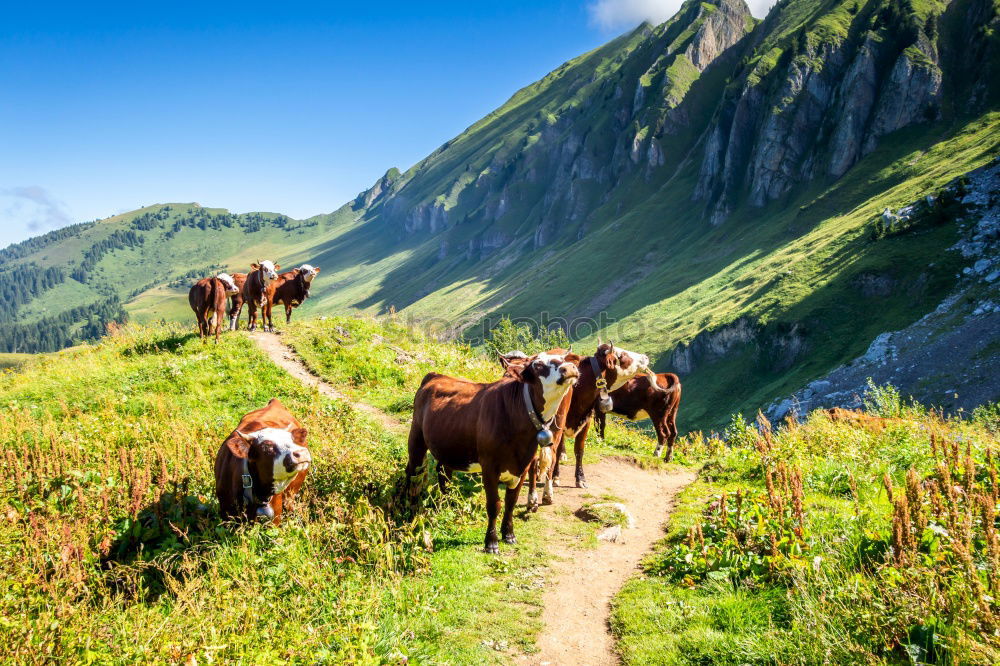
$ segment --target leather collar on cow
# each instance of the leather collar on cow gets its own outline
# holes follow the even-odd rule
[[[606,413],[612,410],[613,406],[613,402],[608,393],[607,388],[607,382],[604,376],[604,371],[601,367],[596,357],[590,356],[590,361],[595,377],[595,382],[599,395],[596,405],[597,409],[602,413]]]
[[[534,405],[531,393],[531,386],[527,383],[523,383],[523,395],[526,407],[529,418],[537,431],[536,439],[539,446],[546,447],[551,446],[553,442],[552,424],[555,422],[555,415],[547,422],[543,422]]]
[[[273,519],[274,512],[270,505],[273,494],[269,495],[261,501],[257,499],[254,489],[253,477],[248,462],[248,458],[242,458],[242,472],[241,477],[243,493],[243,497],[247,510],[255,509],[257,517],[267,519]]]

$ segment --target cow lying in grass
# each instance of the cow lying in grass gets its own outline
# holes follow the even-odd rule
[[[673,448],[677,435],[676,418],[681,396],[681,384],[677,375],[672,373],[660,373],[633,378],[610,394],[613,402],[613,412],[634,420],[649,418],[652,422],[656,431],[658,442],[654,455],[658,457],[666,447],[666,454],[664,459],[669,462],[672,457]],[[597,414],[598,435],[603,439],[606,421],[606,414]],[[656,385],[652,383],[652,377],[656,377]]]
[[[311,455],[305,445],[307,432],[278,399],[272,399],[265,407],[246,414],[220,447],[215,464],[216,491],[222,516],[251,520],[255,518],[273,519],[274,524],[280,524],[284,507],[290,509],[294,497],[304,482],[311,460]]]
[[[613,345],[606,343],[598,346],[593,356],[584,357],[579,364],[580,377],[561,402],[556,414],[553,443],[552,447],[540,448],[529,470],[527,506],[530,511],[536,511],[539,505],[537,487],[539,479],[544,485],[541,504],[551,505],[555,473],[558,462],[557,456],[566,432],[576,433],[591,418],[597,402],[606,391],[608,372],[618,370],[618,361]],[[521,352],[511,352],[499,358],[506,376],[515,376],[523,370],[527,357]],[[554,354],[567,352],[555,348],[547,353]],[[577,457],[582,459],[582,446]]]
[[[237,292],[237,287],[233,279],[227,273],[221,273],[216,276],[200,280],[189,290],[189,303],[196,316],[200,336],[203,340],[213,333],[218,344],[222,322],[225,315],[225,307],[227,298]]]
[[[434,373],[425,376],[415,396],[413,417],[409,436],[405,486],[408,491],[413,478],[424,463],[428,450],[445,470],[481,473],[486,494],[488,527],[485,538],[485,552],[499,553],[496,520],[500,505],[499,484],[503,483],[506,489],[501,530],[505,543],[515,543],[513,511],[525,474],[537,451],[545,424],[550,423],[566,393],[577,381],[580,375],[577,356],[541,353],[527,360],[517,377],[504,377],[493,383],[478,383]]]

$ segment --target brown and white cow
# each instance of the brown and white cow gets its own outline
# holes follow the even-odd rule
[[[280,524],[284,507],[290,509],[294,496],[303,484],[311,462],[311,455],[306,446],[307,432],[278,399],[272,399],[265,407],[247,413],[219,448],[215,464],[216,491],[222,516],[251,520],[258,517],[272,520],[276,525]]]
[[[681,394],[681,384],[677,375],[672,373],[659,373],[634,378],[609,394],[613,401],[613,412],[634,420],[649,418],[652,422],[656,431],[658,442],[654,455],[658,457],[666,446],[665,460],[670,462],[677,433],[676,420]],[[604,437],[606,415],[598,413],[597,424],[600,437]],[[655,376],[656,384],[652,381]]]
[[[232,278],[227,273],[221,273],[214,277],[204,278],[191,287],[189,291],[189,303],[196,316],[199,334],[203,341],[214,332],[216,341],[218,343],[223,319],[225,315],[225,306],[228,297],[237,292],[237,288]]]
[[[527,506],[531,512],[538,509],[537,481],[541,480],[544,486],[541,504],[552,505],[552,496],[559,463],[559,451],[564,445],[564,437],[566,433],[574,434],[581,430],[585,422],[589,422],[602,395],[606,395],[608,373],[617,370],[618,360],[612,343],[600,344],[594,355],[582,358],[579,364],[580,378],[564,398],[556,413],[553,446],[539,450],[529,472],[529,482]],[[506,375],[512,376],[521,371],[526,357],[522,352],[512,352],[499,357]],[[582,443],[577,450],[578,459],[583,457]],[[547,353],[567,353],[562,350],[556,349]]]
[[[267,325],[273,330],[272,307],[277,303],[284,304],[286,317],[286,324],[290,322],[292,308],[300,305],[309,297],[311,283],[321,269],[304,263],[301,267],[282,274],[267,287],[267,302],[264,310],[263,317]]]
[[[541,353],[528,359],[518,377],[504,377],[493,383],[478,383],[434,373],[425,376],[415,396],[413,417],[409,437],[405,484],[408,490],[414,476],[423,464],[428,451],[446,470],[481,473],[486,494],[488,527],[485,538],[485,552],[499,553],[496,520],[500,505],[499,488],[501,482],[506,488],[501,531],[505,542],[515,544],[513,510],[526,472],[538,449],[540,433],[553,418],[564,396],[579,378],[578,356]]]
[[[251,264],[251,271],[247,276],[242,292],[243,301],[248,305],[248,330],[252,331],[256,329],[258,307],[264,313],[268,302],[267,291],[270,284],[279,277],[277,271],[281,268],[270,260],[266,260]],[[272,330],[265,326],[264,330]]]
[[[233,331],[238,330],[239,319],[244,305],[243,294],[243,288],[248,274],[240,273],[233,273],[231,276],[238,290],[235,294],[231,295],[230,300],[229,317],[230,321],[229,326],[229,330]]]

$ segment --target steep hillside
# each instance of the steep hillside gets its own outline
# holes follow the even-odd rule
[[[689,387],[684,427],[717,427],[735,410],[750,410],[800,388],[859,355],[882,333],[906,327],[937,307],[957,287],[956,275],[973,260],[948,250],[959,241],[961,208],[929,207],[926,223],[881,233],[880,214],[941,193],[947,184],[989,162],[1000,150],[1000,42],[996,0],[785,0],[757,23],[741,0],[686,2],[675,17],[659,26],[645,25],[563,65],[403,173],[391,168],[377,183],[331,215],[297,223],[275,215],[226,216],[233,225],[184,226],[170,237],[170,223],[205,218],[187,205],[151,211],[174,219],[164,228],[134,229],[134,221],[148,210],[87,226],[15,257],[18,264],[63,270],[14,304],[10,321],[26,322],[68,311],[84,297],[109,309],[66,337],[92,334],[105,319],[119,316],[118,301],[137,319],[187,316],[182,291],[163,285],[192,271],[237,270],[261,254],[288,266],[307,260],[324,270],[307,306],[315,312],[399,310],[477,341],[501,314],[563,324],[573,339],[610,338],[651,353],[659,368],[679,371]],[[82,281],[73,276],[88,251],[107,238],[123,246],[98,256]]]

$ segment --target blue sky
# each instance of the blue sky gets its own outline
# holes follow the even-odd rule
[[[157,202],[193,201],[238,212],[264,210],[302,217],[333,210],[376,180],[391,165],[405,169],[506,100],[512,93],[570,59],[647,19],[664,20],[679,6],[679,0],[507,0],[503,2],[359,3],[248,2],[52,3],[7,4],[0,32],[0,179],[0,247],[69,223],[103,217]]]

